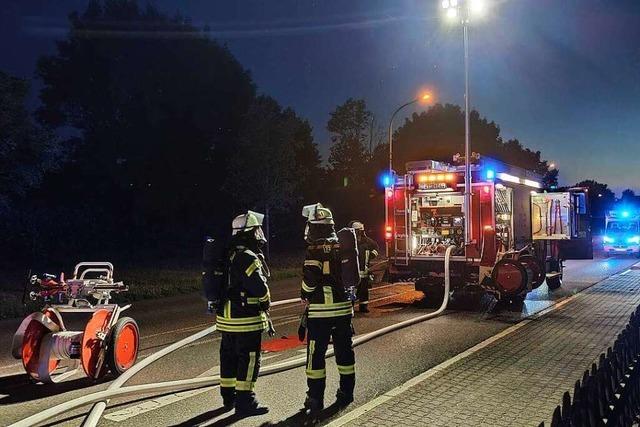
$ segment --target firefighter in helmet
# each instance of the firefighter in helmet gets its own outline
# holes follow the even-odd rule
[[[238,416],[250,416],[268,413],[268,408],[260,405],[255,397],[254,389],[260,366],[262,333],[269,327],[268,311],[270,304],[270,294],[267,282],[269,271],[261,250],[266,240],[262,229],[263,215],[252,211],[238,216],[232,221],[232,237],[228,255],[228,283],[227,288],[217,306],[216,326],[222,337],[220,351],[220,388],[225,408],[230,409],[234,407]]]
[[[369,313],[369,292],[373,280],[373,276],[369,270],[370,262],[379,255],[379,246],[375,241],[366,235],[363,223],[354,219],[349,226],[355,230],[359,257],[360,277],[360,282],[357,291],[357,297],[359,301],[359,311],[363,313]]]
[[[338,405],[346,406],[352,402],[355,383],[355,362],[352,340],[353,332],[351,322],[353,314],[353,299],[342,282],[341,271],[340,247],[335,230],[331,211],[319,204],[304,206],[302,213],[307,219],[305,238],[307,245],[306,255],[303,268],[303,278],[301,286],[301,298],[307,305],[308,314],[307,325],[307,360],[306,371],[308,390],[303,409],[309,414],[316,413],[324,408],[324,395],[326,380],[325,355],[330,339],[333,343],[337,365],[340,376],[340,386],[336,395]]]

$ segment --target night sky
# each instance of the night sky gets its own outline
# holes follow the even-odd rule
[[[628,187],[640,191],[640,121],[640,0],[486,0],[492,5],[487,17],[474,21],[471,33],[471,105],[501,126],[503,138],[515,137],[529,147],[543,152],[544,157],[556,163],[561,171],[561,183],[573,183],[584,178],[593,178],[611,185],[617,192]],[[463,104],[462,35],[461,27],[447,24],[441,15],[440,0],[259,0],[158,0],[151,2],[170,15],[179,10],[197,25],[210,24],[214,37],[227,44],[243,65],[250,69],[260,91],[271,95],[312,122],[316,139],[326,156],[329,136],[324,128],[330,111],[349,97],[364,98],[381,122],[386,123],[393,108],[414,97],[422,86],[434,87],[439,102]],[[32,79],[37,56],[54,51],[54,40],[64,38],[67,30],[66,15],[73,10],[84,10],[85,0],[4,0],[0,13],[0,70]],[[34,92],[31,103],[35,106],[38,97]]]

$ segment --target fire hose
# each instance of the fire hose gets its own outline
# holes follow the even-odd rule
[[[158,393],[195,389],[218,385],[221,377],[215,376],[161,382],[133,386],[119,387],[138,371],[154,361],[177,349],[193,342],[215,331],[215,325],[180,341],[166,348],[143,360],[139,365],[135,365],[128,372],[135,371],[127,377],[121,376],[119,380],[114,381],[107,390],[97,392],[54,406],[15,423],[8,427],[29,427],[42,423],[66,412],[91,404],[99,402],[86,420],[85,425],[95,426],[106,406],[104,402],[109,399],[153,392]],[[436,317],[443,313],[447,306],[450,287],[450,255],[455,246],[451,245],[446,250],[444,260],[445,279],[444,284],[444,297],[440,307],[436,311],[397,323],[360,336],[353,340],[353,347],[358,346],[387,334]],[[266,376],[301,367],[306,365],[306,356],[304,356],[267,366],[260,370],[259,376]],[[276,301],[273,305],[283,305],[297,300]],[[327,359],[335,354],[332,347],[326,354]]]

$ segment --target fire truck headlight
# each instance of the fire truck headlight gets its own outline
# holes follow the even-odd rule
[[[603,236],[603,242],[606,243],[613,243],[615,242],[615,238],[607,236]]]
[[[640,243],[640,236],[634,236],[627,239],[627,243],[638,244]]]

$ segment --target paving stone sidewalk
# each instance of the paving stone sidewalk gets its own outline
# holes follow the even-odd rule
[[[373,408],[346,425],[353,426],[538,426],[542,420],[548,425],[555,406],[560,404],[563,392],[573,389],[574,384],[608,346],[612,345],[617,335],[626,325],[632,312],[640,303],[640,270],[631,270],[607,279],[577,295],[563,306],[526,324],[519,329],[438,372],[400,394]]]

